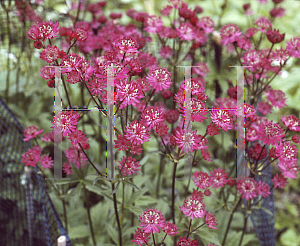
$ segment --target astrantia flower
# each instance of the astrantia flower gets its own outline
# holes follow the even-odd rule
[[[211,177],[210,178],[212,185],[213,183],[212,188],[215,188],[222,187],[227,184],[228,178],[227,173],[228,175],[228,172],[224,173],[225,171],[223,168],[222,171],[220,167],[217,168],[219,169],[214,169],[213,172],[210,172]]]
[[[155,91],[160,91],[164,89],[168,89],[172,83],[171,80],[171,74],[166,68],[158,67],[159,68],[152,69],[147,76],[147,80],[149,81],[150,86],[157,90]]]
[[[119,163],[121,164],[117,167],[119,167],[124,176],[129,175],[131,175],[135,173],[141,169],[138,169],[139,166],[140,168],[139,162],[137,162],[135,158],[133,158],[130,156],[127,158],[124,156]],[[125,162],[126,160],[126,164]]]
[[[291,140],[295,143],[300,143],[300,136],[296,134],[292,137],[292,139]]]
[[[107,84],[104,80],[95,78],[96,79],[93,79],[87,82],[87,86],[91,92],[93,96],[94,95],[99,95],[103,94],[104,90],[104,89],[107,85]]]
[[[173,7],[177,9],[181,7],[183,3],[183,0],[169,0],[169,3],[172,4]]]
[[[200,28],[202,28],[206,34],[211,33],[214,31],[215,24],[213,20],[209,17],[208,16],[204,16],[203,18],[202,16],[197,24],[197,27]]]
[[[207,128],[207,134],[211,136],[217,135],[220,134],[219,129],[219,127],[212,123],[210,123],[210,124]]]
[[[173,50],[168,46],[162,46],[159,52],[160,55],[164,58],[168,58],[172,56],[173,52]]]
[[[165,228],[163,230],[167,235],[172,236],[176,235],[178,233],[178,229],[176,225],[170,222],[167,222]]]
[[[271,113],[273,105],[268,102],[262,101],[257,105],[257,110],[264,115],[266,115],[270,113]]]
[[[59,55],[59,50],[56,46],[52,46],[48,45],[46,49],[42,52],[41,51],[40,58],[43,60],[48,62],[49,63],[53,63],[56,59],[57,61],[57,59]]]
[[[134,122],[130,122],[125,131],[125,137],[129,140],[134,144],[143,144],[144,141],[148,141],[150,137],[150,133],[148,128],[143,122],[133,121]]]
[[[195,38],[195,36],[194,27],[188,22],[184,22],[186,23],[181,23],[179,27],[176,28],[177,33],[181,40],[185,40],[190,41]]]
[[[287,44],[286,49],[289,53],[291,57],[300,58],[300,37],[294,37],[289,41],[287,41]]]
[[[271,9],[270,14],[272,17],[279,18],[285,15],[285,9],[282,7],[278,7],[280,8],[275,8]]]
[[[205,217],[205,223],[207,224],[208,228],[214,229],[218,229],[215,227],[213,227],[217,225],[217,221],[214,215],[213,215],[209,212],[208,212]]]
[[[156,210],[157,209],[149,209],[145,211],[139,216],[140,223],[139,226],[141,226],[145,233],[153,233],[160,232],[160,229],[164,229],[166,225],[166,222],[161,212]]]
[[[154,107],[150,106],[152,107],[147,107],[142,114],[141,117],[143,120],[143,122],[151,127],[156,127],[159,123],[164,121],[164,114],[161,108],[157,107]]]
[[[271,58],[273,61],[277,61],[282,64],[289,58],[289,53],[285,48],[284,50],[281,46],[279,50],[278,48],[274,53],[273,51]]]
[[[26,165],[24,166],[32,166],[32,167],[36,166],[38,161],[40,161],[40,157],[42,150],[40,146],[38,145],[37,145],[32,148],[28,150],[28,151],[21,155],[22,157],[22,161],[20,161]]]
[[[241,58],[243,61],[242,63],[246,65],[247,66],[253,66],[249,68],[252,72],[258,69],[260,65],[261,61],[261,57],[257,51],[253,49],[254,50],[249,50],[245,52]],[[249,80],[248,81],[249,83]]]
[[[256,189],[257,183],[255,180],[249,179],[245,179],[247,180],[238,180],[237,185],[237,189],[240,194],[242,194],[242,198],[245,198],[247,200],[255,198],[257,195],[258,194]]]
[[[64,137],[67,136],[67,133],[70,133],[75,130],[77,123],[78,125],[79,114],[73,111],[63,111],[57,114],[57,118],[56,119],[54,115],[54,119],[52,123],[54,126],[50,127],[55,129],[62,132]]]
[[[155,15],[150,15],[152,16],[148,16],[144,21],[144,23],[145,27],[144,30],[150,33],[156,33],[163,25],[163,23],[160,16],[158,17]]]
[[[52,165],[53,167],[53,161],[51,157],[47,155],[43,155],[42,157],[41,155],[40,162],[41,166],[46,169],[49,169]]]
[[[74,128],[76,129],[67,135],[69,135],[68,139],[69,139],[73,147],[75,147],[77,149],[81,149],[79,145],[80,144],[83,148],[84,149],[89,149],[89,144],[87,143],[88,137],[85,137],[85,135],[82,131],[77,128]]]
[[[82,74],[80,71],[74,70],[75,71],[70,71],[72,72],[68,73],[66,81],[70,83],[70,84],[74,84],[80,82]]]
[[[249,117],[250,117],[256,113],[256,111],[253,105],[252,105],[245,103],[244,104],[244,114],[246,118]]]
[[[139,228],[137,229],[139,230],[135,230],[135,234],[133,234],[134,240],[130,240],[135,243],[135,245],[141,246],[148,242],[150,239],[150,232],[146,233],[145,232],[143,229]]]
[[[295,179],[297,178],[296,175],[297,175],[299,171],[299,167],[297,163],[295,162],[280,162],[278,165],[283,175],[287,178]]]
[[[139,46],[137,42],[134,38],[127,36],[123,36],[125,37],[120,38],[113,42],[114,47],[125,52],[136,52]]]
[[[270,144],[274,145],[279,141],[285,136],[284,131],[279,125],[278,123],[274,123],[265,119],[264,119],[259,126],[258,135],[258,136],[263,143],[263,144],[270,145]]]
[[[168,131],[168,127],[167,124],[166,124],[163,122],[159,123],[158,123],[155,129],[155,132],[160,136],[166,135]]]
[[[280,34],[278,29],[276,30],[277,29],[271,30],[271,29],[267,31],[267,38],[270,42],[274,44],[279,43],[283,41],[285,37],[285,33],[281,34]]]
[[[24,132],[25,139],[24,137],[23,141],[29,141],[29,140],[34,138],[39,135],[43,132],[43,129],[38,130],[38,127],[33,125],[28,127],[27,127]]]
[[[275,189],[276,188],[284,189],[282,188],[285,187],[287,183],[287,178],[285,178],[280,172],[278,175],[278,173],[272,178],[274,179],[270,179],[273,181]]]
[[[227,110],[219,110],[213,109],[211,112],[211,116],[212,122],[216,124],[216,125],[220,127],[225,131],[232,129],[232,118],[229,114]]]
[[[195,67],[192,68],[193,73],[195,73],[203,77],[207,77],[206,76],[209,72],[209,68],[206,63],[200,62],[201,63],[197,63],[196,62]]]
[[[56,68],[52,67],[43,66],[40,70],[41,74],[40,72],[40,76],[44,78],[45,79],[55,79],[55,69]]]
[[[192,152],[193,152],[193,150],[198,148],[199,146],[199,139],[196,134],[197,134],[197,131],[190,132],[186,132],[182,129],[180,129],[175,132],[175,138],[177,146],[187,153]]]
[[[69,161],[77,166],[77,168],[81,168],[86,164],[87,160],[86,156],[85,155],[82,150],[78,150],[78,149],[72,146],[65,150],[65,154]]]
[[[260,181],[259,181],[257,185],[257,189],[256,187],[258,194],[259,195],[263,197],[266,197],[270,195],[271,193],[270,194],[270,189],[267,183]]]
[[[260,28],[260,31],[265,33],[268,29],[272,28],[272,23],[267,19],[269,18],[264,17],[260,17],[254,24]]]
[[[281,143],[276,146],[276,157],[278,157],[279,161],[282,162],[296,162],[297,160],[297,150],[294,144],[292,146],[290,142],[279,142]]]
[[[73,173],[72,167],[69,160],[65,163],[64,163],[63,167],[63,171],[68,175],[72,175]]]
[[[192,220],[195,218],[202,218],[204,217],[206,213],[205,209],[205,205],[203,201],[202,200],[198,200],[192,197],[185,199],[184,204],[180,209],[187,217],[191,217],[191,221]]]
[[[211,184],[211,180],[210,176],[206,173],[202,171],[196,172],[198,171],[196,171],[193,176],[193,180],[197,188],[204,189],[210,186]]]
[[[220,31],[221,38],[221,42],[224,46],[228,44],[229,43],[234,43],[232,42],[237,41],[237,39],[242,33],[236,25],[232,24],[228,24],[224,26],[223,26]]]
[[[39,32],[41,37],[44,42],[47,39],[53,39],[53,38],[58,36],[59,32],[59,28],[58,27],[59,25],[56,21],[53,25],[53,23],[51,19],[50,22],[44,22],[39,24]]]
[[[120,109],[127,107],[128,105],[132,105],[135,106],[139,103],[139,99],[142,98],[143,98],[143,93],[141,89],[140,84],[136,81],[129,81],[126,79],[124,80],[120,80],[117,82],[115,86],[117,87],[116,96],[115,100],[121,103]]]
[[[287,127],[288,127],[289,130],[296,131],[300,131],[300,121],[297,117],[293,115],[288,115],[290,116],[282,117],[281,119],[283,124]]]

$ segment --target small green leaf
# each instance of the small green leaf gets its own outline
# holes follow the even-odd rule
[[[123,181],[123,182],[133,188],[136,188],[134,189],[140,190],[136,185],[129,181]]]
[[[116,187],[112,192],[110,195],[113,195],[118,189],[121,182],[118,182]]]

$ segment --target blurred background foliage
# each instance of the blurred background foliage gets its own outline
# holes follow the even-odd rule
[[[46,63],[39,58],[40,50],[35,49],[32,41],[27,38],[26,32],[33,22],[17,14],[15,1],[6,1],[2,0],[0,10],[0,23],[1,27],[0,42],[0,96],[5,99],[8,105],[18,117],[24,127],[35,125],[49,133],[53,116],[53,90],[48,87],[45,80],[39,75],[40,69]],[[291,181],[283,190],[275,190],[277,246],[295,246],[300,245],[300,223],[299,219],[300,195],[300,185],[299,178]],[[249,1],[228,1],[216,0],[206,1],[186,0],[191,10],[197,5],[205,10],[197,17],[209,16],[214,20],[219,29],[227,23],[233,23],[238,25],[243,32],[247,29],[249,21],[253,22],[260,16],[268,16],[273,4],[270,0],[264,5],[255,0],[250,1],[251,6],[255,16],[248,17],[244,15],[242,6]],[[70,231],[70,237],[79,245],[87,245],[89,234],[87,223],[78,225],[79,216],[85,216],[84,206],[91,206],[91,214],[94,219],[94,228],[103,228],[107,227],[111,238],[117,238],[117,232],[108,222],[112,215],[112,200],[102,198],[109,195],[99,191],[101,204],[94,194],[95,190],[87,185],[88,193],[92,204],[69,202],[68,212]],[[170,187],[170,172],[166,171],[164,167],[165,163],[158,163],[159,154],[144,156],[143,173],[146,175],[135,178],[135,184],[139,187],[144,185],[149,188],[134,192],[139,199],[135,200],[136,206],[129,206],[128,210],[137,216],[143,211],[140,207],[150,207],[154,205],[164,213],[169,213],[168,190],[161,190],[159,194],[150,183],[157,182],[157,173],[162,172],[165,178],[160,187]],[[275,110],[267,117],[279,123],[281,116],[292,114],[299,117],[300,105],[300,59],[290,59],[289,63],[280,76],[275,79],[271,85],[274,89],[279,89],[285,92],[287,96],[287,107],[279,110]],[[236,70],[227,66],[238,64],[223,48],[222,73],[218,72],[214,58],[210,58],[207,62],[211,71],[206,79],[207,93],[210,98],[215,98],[216,93],[214,80],[218,79],[221,90],[221,96],[225,97],[228,87],[227,79],[230,78],[236,84]],[[109,0],[104,10],[104,14],[107,18],[111,12],[124,13],[119,23],[126,24],[132,20],[125,14],[128,9],[132,8],[152,14],[160,15],[160,10],[167,4],[167,0],[125,0],[121,1]],[[285,33],[285,41],[274,46],[274,50],[285,45],[286,41],[295,36],[300,36],[300,1],[284,1],[281,6],[285,8],[286,13],[284,17],[275,20],[273,27],[278,28],[281,33]],[[45,0],[37,4],[34,0],[30,2],[32,9],[40,16],[43,21],[58,21],[61,26],[73,26],[67,13],[72,1]],[[233,147],[224,143],[230,142],[231,136],[221,133],[215,140],[210,142],[211,149],[217,149],[221,146],[226,149]],[[77,105],[81,105],[81,88],[73,86],[71,90],[73,100]],[[210,164],[210,168],[225,164],[222,159],[227,151],[215,155],[220,158],[215,160]],[[85,8],[80,12],[79,19],[89,21],[93,18]],[[51,196],[59,213],[63,216],[60,200],[52,193]],[[151,53],[159,58],[156,40],[152,34],[154,45],[150,46]],[[203,233],[205,242],[212,242],[217,233],[209,235],[204,229]],[[144,145],[148,152],[155,150],[154,139]],[[92,124],[87,124],[85,130],[89,136],[95,133]],[[245,238],[245,245],[258,245],[252,238]],[[123,233],[129,235],[134,232],[134,227],[125,227]],[[106,244],[100,231],[95,231],[101,243]],[[91,139],[92,152],[98,148],[95,140]],[[218,202],[214,193],[211,197],[215,203],[210,205],[216,207]],[[180,193],[184,191],[184,185],[179,183],[177,188]],[[269,42],[263,42],[261,48],[270,48]],[[169,24],[169,18],[162,16],[164,23]],[[176,204],[177,209],[183,203],[178,200]],[[239,227],[240,220],[236,217],[236,227]],[[183,81],[183,73],[179,73],[179,80]],[[85,7],[90,3],[97,2],[86,0]],[[184,53],[190,46],[186,46],[182,49]],[[233,241],[235,236],[233,231],[230,237]],[[98,119],[92,123],[102,124]],[[186,60],[182,64],[190,64],[190,61]],[[131,198],[130,190],[127,196]],[[204,171],[208,171],[205,164]],[[224,11],[220,8],[225,5]],[[99,162],[105,160],[100,158]],[[194,127],[199,127],[196,123]]]

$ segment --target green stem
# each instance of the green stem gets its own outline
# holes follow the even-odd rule
[[[122,246],[122,230],[119,217],[117,206],[116,191],[113,195],[114,208],[117,222],[119,233],[119,246]],[[115,187],[114,183],[110,183],[112,184],[112,192],[115,188]]]
[[[242,244],[243,238],[246,230],[247,224],[247,222],[248,216],[245,216],[244,219],[244,226],[241,238],[240,237],[239,246],[243,245]]]
[[[242,200],[241,196],[237,204],[234,208],[230,216],[227,226],[223,241],[222,246],[225,246],[225,244],[227,237],[230,226],[235,212],[238,206]]]
[[[178,164],[175,160],[174,165],[173,173],[172,184],[172,200],[171,209],[173,224],[175,224],[175,180],[176,174],[177,164]]]
[[[186,238],[187,240],[190,234],[191,226],[192,223],[192,219],[190,219],[190,221],[188,229],[188,234],[187,234]]]
[[[66,207],[66,203],[64,199],[62,199],[63,208],[64,218],[65,224],[65,228],[68,234],[68,223],[67,214]]]
[[[156,246],[155,239],[153,231],[152,234],[153,242],[154,246]]]
[[[83,188],[84,196],[87,208],[87,213],[89,225],[92,238],[93,242],[93,243],[95,246],[97,245],[96,242],[94,233],[92,223],[90,211],[90,208],[87,196],[87,191],[85,185],[83,185]]]

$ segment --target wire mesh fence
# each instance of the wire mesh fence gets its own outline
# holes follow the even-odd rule
[[[11,246],[21,245],[24,246],[50,246],[57,245],[57,238],[63,235],[66,236],[67,241],[66,246],[72,246],[69,237],[64,227],[48,194],[44,178],[37,173],[37,168],[32,171],[24,172],[24,165],[21,161],[21,155],[28,150],[31,146],[30,142],[23,142],[23,135],[24,129],[17,119],[9,109],[0,97],[0,192],[0,245]]]

